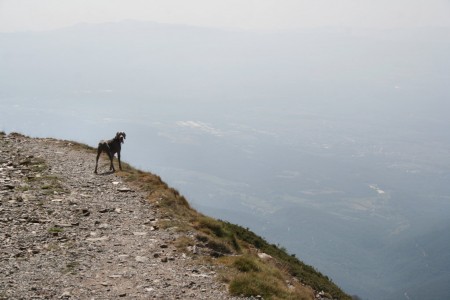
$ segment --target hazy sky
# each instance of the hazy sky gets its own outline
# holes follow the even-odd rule
[[[95,22],[118,21],[127,19],[218,27],[254,29],[277,29],[326,26],[332,26],[378,28],[438,26],[450,26],[450,0],[0,0],[0,31],[40,30],[51,29],[71,25],[82,22]]]

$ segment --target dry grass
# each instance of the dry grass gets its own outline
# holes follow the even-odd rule
[[[161,180],[159,176],[138,170],[123,162],[123,171],[117,172],[131,187],[147,192],[147,199],[157,210],[163,220],[159,222],[162,227],[176,227],[178,231],[190,233],[189,237],[184,235],[175,241],[176,247],[185,251],[189,246],[200,245],[208,249],[209,256],[196,256],[194,260],[217,264],[222,270],[220,278],[229,285],[229,291],[233,295],[255,296],[259,295],[267,299],[315,299],[313,290],[324,290],[337,299],[351,299],[326,277],[287,253],[284,249],[268,243],[263,239],[247,229],[203,215],[192,208],[184,196]],[[274,258],[269,261],[263,261],[257,256],[257,252],[266,252]],[[192,237],[192,231],[196,233]]]
[[[297,280],[295,280],[274,265],[261,260],[257,257],[251,254],[246,255],[222,258],[219,261],[228,267],[221,274],[224,281],[228,283],[231,295],[248,297],[255,296],[261,296],[265,299],[314,299],[314,293],[312,289],[303,285]]]

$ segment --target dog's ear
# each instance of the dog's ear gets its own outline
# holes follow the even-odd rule
[[[126,136],[125,132],[122,132],[124,138],[125,140]]]

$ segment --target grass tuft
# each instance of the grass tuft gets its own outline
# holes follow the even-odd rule
[[[255,256],[247,255],[238,257],[235,261],[234,261],[232,266],[241,272],[257,272],[261,270],[261,268]]]
[[[204,216],[201,216],[198,221],[198,225],[197,228],[203,232],[213,234],[217,237],[225,237],[227,234],[221,222],[212,218]]]
[[[58,227],[52,227],[48,229],[48,232],[51,233],[60,233],[64,231],[62,228]]]

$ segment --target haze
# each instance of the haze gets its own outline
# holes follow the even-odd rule
[[[270,30],[321,27],[380,28],[435,27],[450,26],[450,1],[446,0],[331,0],[285,0],[281,1],[271,0],[230,0],[226,1],[216,0],[168,0],[162,1],[148,0],[98,0],[94,1],[84,0],[70,0],[66,1],[54,0],[1,0],[0,5],[0,31],[7,32],[13,31],[53,29],[84,22],[95,23],[119,21],[128,19],[164,23],[193,25],[207,27]]]
[[[121,158],[137,167],[156,173],[187,197],[194,207],[210,215],[248,227],[323,272],[348,292],[364,299],[443,299],[450,294],[450,220],[450,172],[450,101],[450,33],[448,1],[229,1],[225,3],[210,1],[165,1],[160,3],[149,1],[76,1],[0,1],[0,130],[21,132],[28,135],[76,140],[95,147],[99,139],[111,138],[118,130],[128,133]]]

